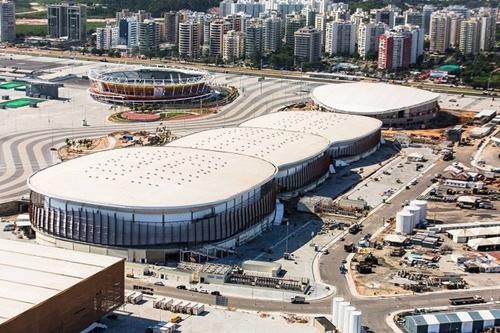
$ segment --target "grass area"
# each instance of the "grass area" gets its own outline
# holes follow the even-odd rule
[[[18,18],[31,19],[43,19],[47,18],[47,11],[45,10],[41,11],[39,11],[27,13],[20,12],[16,13],[16,17]],[[16,10],[17,12],[17,7]]]
[[[25,98],[20,98],[18,99],[17,99],[0,103],[0,106],[3,106],[9,108],[18,108],[30,105],[33,105],[45,101],[41,99]]]
[[[18,24],[16,27],[16,35],[21,36],[46,36],[48,32],[48,28],[47,25]],[[87,22],[87,33],[94,32],[96,28],[105,26],[105,22]]]
[[[0,89],[6,89],[4,90],[10,89],[14,89],[20,87],[25,86],[25,84],[24,82],[14,81],[8,81],[10,82],[5,82],[0,84]]]

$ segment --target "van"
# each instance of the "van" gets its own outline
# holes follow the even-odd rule
[[[15,229],[15,225],[13,224],[6,224],[8,225],[4,226],[3,231],[7,232],[12,231],[16,230]]]

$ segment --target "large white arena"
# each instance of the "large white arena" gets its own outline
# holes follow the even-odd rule
[[[328,176],[331,157],[326,151],[329,146],[329,141],[325,138],[317,135],[279,130],[260,128],[251,128],[237,127],[235,128],[222,128],[204,131],[189,135],[173,141],[169,146],[187,147],[237,153],[261,158],[274,164],[278,170],[276,177],[279,192],[284,196],[295,195],[296,191],[305,187],[310,188],[316,185]]]
[[[274,165],[261,159],[244,155],[197,149],[173,147],[118,149],[96,153],[52,166],[37,172],[28,179],[31,195],[30,211],[32,224],[37,232],[37,240],[41,243],[90,252],[106,253],[121,256],[133,261],[163,261],[168,250],[201,246],[205,244],[216,244],[227,247],[233,247],[261,233],[273,221],[276,202],[274,177],[277,171]]]
[[[95,252],[124,257],[132,261],[149,262],[162,262],[166,256],[185,248],[194,249],[212,247],[233,248],[261,234],[280,216],[277,197],[286,198],[298,195],[318,185],[328,177],[333,159],[356,160],[371,153],[379,147],[382,122],[374,118],[315,111],[289,111],[270,114],[252,119],[237,127],[208,130],[185,136],[163,147],[124,148],[99,152],[55,165],[34,173],[28,180],[30,191],[30,218],[40,243],[89,252]]]
[[[375,151],[379,147],[381,140],[381,134],[382,122],[374,118],[327,112],[299,111],[283,111],[260,116],[240,124],[241,127],[267,128],[318,135],[322,136],[330,142],[328,150],[332,157],[349,161],[353,161],[368,155]]]
[[[323,110],[332,112],[373,117],[379,119],[383,122],[384,127],[396,127],[400,128],[419,127],[426,124],[438,115],[439,108],[439,94],[415,88],[408,87],[383,83],[360,83],[331,84],[320,86],[312,90],[311,95],[313,102]]]

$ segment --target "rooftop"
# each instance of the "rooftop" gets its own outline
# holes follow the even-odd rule
[[[412,106],[416,106],[428,103],[432,101],[437,101],[439,94],[415,88],[401,86],[383,83],[363,83],[330,84],[317,87],[311,92],[311,96],[314,101],[320,105],[330,110],[341,112],[353,113],[363,115],[370,115],[398,111]]]
[[[271,180],[276,172],[276,167],[263,160],[245,155],[177,147],[142,147],[110,150],[96,153],[58,164],[39,171],[28,178],[28,186],[35,192],[54,198],[82,203],[112,207],[143,210],[174,209],[200,207],[225,202]]]
[[[291,166],[316,157],[326,150],[329,145],[329,141],[321,136],[303,133],[261,128],[247,128],[237,127],[235,128],[222,128],[204,131],[183,137],[172,142],[167,146],[187,147],[237,153],[251,156],[261,158],[274,164],[277,168],[281,170],[288,166]]]
[[[69,288],[124,259],[73,251],[58,248],[41,246],[18,241],[13,241],[0,239],[0,323],[15,317]]]
[[[307,111],[284,111],[265,115],[249,120],[239,125],[242,127],[248,127],[267,128],[285,130],[319,135],[329,140],[331,144],[354,141],[378,131],[382,127],[382,122],[374,118],[327,112]]]

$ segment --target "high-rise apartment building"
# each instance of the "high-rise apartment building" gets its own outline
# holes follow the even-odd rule
[[[163,38],[166,43],[176,45],[178,42],[178,29],[180,21],[180,14],[176,11],[172,11],[164,13],[164,38]]]
[[[413,25],[418,26],[422,28],[424,28],[424,16],[423,12],[414,9],[410,9],[404,12],[404,19],[405,17],[404,24],[407,25]]]
[[[409,63],[411,65],[417,63],[419,57],[423,55],[424,41],[425,38],[424,29],[419,26],[415,25],[403,25],[401,26],[396,26],[393,30],[400,34],[410,38],[411,40],[410,56]]]
[[[430,52],[439,53],[445,53],[446,49],[449,48],[450,42],[450,35],[451,17],[448,12],[444,11],[438,11],[431,14],[430,25]]]
[[[282,44],[282,19],[274,15],[263,19],[263,52],[268,52],[266,53],[274,52],[280,48]]]
[[[411,52],[411,35],[404,32],[389,31],[380,36],[379,41],[378,68],[384,70],[394,70],[408,68],[410,64]]]
[[[436,10],[434,6],[432,5],[424,5],[422,9],[423,19],[423,24],[424,32],[427,36],[429,34],[430,30],[430,20],[432,13]]]
[[[248,22],[245,32],[246,37],[245,46],[245,58],[251,58],[256,55],[261,55],[263,51],[264,43],[264,31],[263,24],[262,20],[258,19],[253,19]]]
[[[331,22],[328,22],[326,26],[325,49],[325,53],[332,55],[351,55],[355,52],[356,32],[356,28],[355,24],[349,21],[335,21]]]
[[[217,57],[222,56],[223,52],[223,38],[224,34],[231,30],[231,23],[220,19],[218,19],[211,22],[209,28],[210,26],[209,47],[209,55],[213,57]]]
[[[460,51],[464,54],[474,54],[474,55],[479,53],[479,43],[480,29],[481,29],[480,25],[480,21],[476,18],[470,18],[470,19],[462,21],[460,27],[460,38],[459,47]]]
[[[64,3],[62,4],[54,4],[48,5],[48,33],[51,38],[66,38],[71,41],[86,41],[86,32],[87,10],[86,5],[76,5],[68,3]]]
[[[15,9],[15,5],[14,1],[4,0],[0,2],[0,42],[14,42],[16,38],[16,30]]]
[[[294,56],[298,59],[302,61],[311,62],[318,62],[321,58],[321,34],[322,33],[311,27],[303,27],[294,33]]]
[[[118,38],[118,26],[111,26],[107,25],[106,27],[96,28],[96,49],[101,50],[110,50],[117,46]]]
[[[479,51],[490,51],[494,47],[495,43],[496,18],[496,13],[492,13],[490,14],[486,14],[480,15],[479,19],[480,23],[479,46]]]
[[[200,57],[200,34],[199,23],[192,19],[187,21],[179,23],[179,35],[178,39],[179,45],[179,57],[183,58],[187,58],[194,59]]]
[[[297,31],[303,27],[305,27],[306,21],[305,16],[298,14],[288,14],[285,19],[285,42],[286,44],[291,46],[292,48],[294,45],[295,35],[294,35],[296,31]]]
[[[154,53],[159,50],[160,38],[160,28],[158,23],[153,20],[145,20],[139,23],[138,46],[139,53],[143,54],[150,53]]]
[[[399,8],[390,5],[386,7],[378,9],[372,9],[370,12],[372,19],[375,23],[381,22],[387,24],[391,29],[394,25],[394,19],[395,15],[397,15],[399,11]]]
[[[245,55],[245,33],[239,31],[231,30],[224,35],[223,40],[224,45],[223,46],[223,60],[227,62],[233,62],[241,58]]]
[[[358,44],[358,52],[361,57],[365,59],[370,55],[374,56],[378,51],[379,41],[379,37],[387,31],[388,27],[385,23],[380,22],[378,23],[364,23],[359,26],[358,31],[358,36],[357,40]]]

